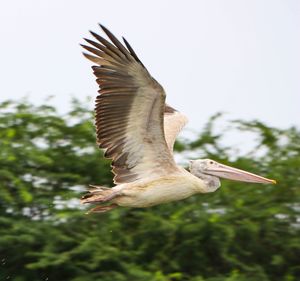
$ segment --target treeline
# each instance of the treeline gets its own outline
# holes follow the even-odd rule
[[[68,114],[60,115],[53,106],[36,106],[25,100],[19,101],[5,101],[0,104],[0,280],[29,281],[47,280],[52,281],[92,281],[170,281],[174,280],[209,281],[300,281],[300,131],[295,128],[283,129],[272,128],[258,121],[235,121],[227,124],[242,133],[251,131],[257,140],[253,150],[244,155],[239,155],[223,144],[221,131],[214,127],[220,115],[213,116],[193,140],[186,140],[176,143],[177,153],[183,155],[189,154],[196,158],[210,158],[279,180],[277,185],[265,185],[245,184],[223,180],[221,189],[212,194],[195,196],[186,200],[146,209],[129,209],[123,208],[101,215],[85,215],[85,210],[78,203],[78,199],[89,184],[113,185],[109,161],[105,160],[96,145],[92,113],[84,109],[79,102],[74,101],[72,109]]]

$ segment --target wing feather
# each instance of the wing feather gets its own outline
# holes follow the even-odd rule
[[[112,170],[115,175],[114,180],[116,184],[135,181],[150,176],[159,176],[168,174],[178,169],[174,161],[172,154],[168,148],[164,133],[164,123],[163,119],[165,107],[165,94],[163,89],[151,76],[139,59],[128,42],[124,39],[126,47],[104,26],[100,25],[110,40],[110,42],[98,34],[91,32],[96,41],[85,39],[91,46],[85,45],[81,46],[90,53],[84,53],[85,57],[97,65],[92,67],[99,87],[99,94],[96,99],[95,112],[95,122],[98,147],[105,149],[105,157],[112,159]]]
[[[165,106],[164,117],[164,132],[166,141],[169,149],[172,154],[173,150],[174,144],[178,135],[186,124],[187,124],[188,120],[186,116],[181,113],[173,108],[167,105]]]

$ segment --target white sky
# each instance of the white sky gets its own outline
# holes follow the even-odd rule
[[[97,87],[88,62],[82,57],[79,43],[83,43],[82,37],[90,37],[87,30],[100,31],[96,23],[101,22],[119,37],[124,35],[150,72],[166,89],[168,103],[186,114],[190,118],[189,128],[200,129],[209,116],[219,111],[228,113],[228,118],[259,119],[273,126],[287,127],[291,125],[299,125],[300,117],[300,1],[257,0],[168,1],[109,1],[93,0],[85,1],[67,0],[63,1],[53,0],[2,1],[0,16],[0,35],[1,41],[0,64],[0,101],[10,98],[17,99],[26,95],[33,101],[42,101],[49,95],[55,95],[54,104],[64,111],[70,108],[70,95],[80,98],[88,96],[96,96]],[[90,108],[95,107],[91,101]]]

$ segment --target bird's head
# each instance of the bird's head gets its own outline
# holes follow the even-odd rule
[[[255,174],[235,168],[222,164],[210,159],[202,159],[198,160],[190,160],[190,172],[194,175],[200,178],[205,182],[206,186],[206,192],[212,192],[219,188],[221,184],[219,178],[223,178],[238,181],[256,183],[270,183],[274,184],[277,182],[274,180],[265,178]]]

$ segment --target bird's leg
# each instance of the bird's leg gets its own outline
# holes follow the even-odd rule
[[[96,203],[103,202],[101,203],[107,202],[119,196],[123,195],[121,191],[122,190],[114,190],[111,188],[102,189],[104,188],[99,188],[97,189],[96,189],[89,191],[89,193],[85,195],[81,198],[81,203]]]
[[[122,195],[122,193],[119,189],[118,191],[110,192],[112,193],[104,197],[103,198],[100,202],[106,202],[111,200],[117,197]]]
[[[112,205],[104,206],[96,206],[96,207],[89,210],[86,214],[95,213],[104,213],[113,209],[119,206],[116,204],[110,204]]]
[[[110,187],[100,186],[94,185],[88,185],[93,188],[89,190],[91,191],[104,190],[112,189]]]

